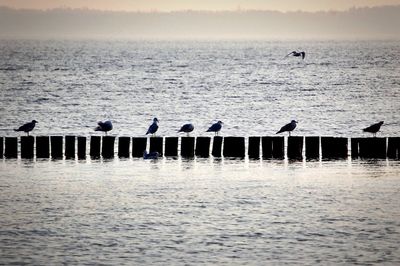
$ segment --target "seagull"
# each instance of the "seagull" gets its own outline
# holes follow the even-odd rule
[[[385,121],[379,121],[381,122],[372,125],[368,127],[363,129],[364,132],[368,132],[373,134],[374,137],[376,137],[376,134],[380,129],[384,122]]]
[[[178,133],[183,132],[187,133],[187,137],[188,136],[190,135],[188,134],[194,130],[194,128],[193,124],[189,123],[190,124],[184,124],[178,132]]]
[[[277,134],[287,131],[289,132],[289,136],[291,135],[291,131],[293,131],[296,127],[296,125],[298,122],[294,120],[292,120],[292,121],[284,126],[277,132],[275,133]]]
[[[156,132],[158,129],[158,123],[159,121],[156,117],[155,119],[154,117],[153,122],[149,127],[147,133],[146,131],[146,135],[148,134],[152,134],[154,136]]]
[[[289,56],[290,55],[292,55],[296,57],[300,57],[301,56],[304,61],[305,56],[305,52],[304,51],[300,52],[292,51],[292,52],[286,55],[285,58]]]
[[[218,132],[221,130],[223,122],[222,121],[218,121],[218,122],[213,124],[206,132],[215,132],[215,135],[218,135]]]
[[[147,153],[149,152],[145,151],[143,153],[143,159],[158,159],[159,155],[159,153],[157,152],[153,152]]]
[[[104,122],[100,121],[98,122],[98,126],[93,130],[96,131],[101,131],[105,132],[105,135],[107,135],[107,132],[112,130],[113,128],[112,122],[109,120]]]
[[[30,121],[32,122],[26,123],[18,128],[19,129],[14,129],[14,131],[24,131],[29,137],[29,132],[33,130],[35,127],[36,123],[39,123],[35,120]]]

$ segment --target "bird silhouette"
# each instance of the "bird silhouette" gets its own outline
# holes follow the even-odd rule
[[[381,121],[368,127],[363,129],[364,132],[372,133],[375,138],[376,136],[376,134],[380,129],[384,122],[385,121]]]
[[[209,128],[206,132],[215,132],[215,135],[219,135],[218,134],[222,127],[223,122],[221,121],[217,121],[219,122],[215,123],[210,127]]]
[[[178,133],[183,132],[187,133],[187,137],[188,136],[190,135],[188,134],[194,130],[194,128],[193,124],[189,123],[188,124],[184,124],[178,132]]]
[[[292,51],[292,52],[286,55],[285,58],[291,55],[295,57],[299,57],[301,56],[304,61],[305,56],[305,52],[304,51],[300,52]]]
[[[98,122],[98,126],[93,130],[96,131],[101,131],[105,133],[106,136],[107,134],[107,132],[112,130],[113,128],[112,122],[109,120],[108,120],[104,122],[100,121]]]
[[[29,137],[29,132],[33,130],[35,127],[36,123],[39,123],[35,120],[30,121],[32,122],[26,123],[18,128],[19,129],[14,129],[14,131],[21,131],[25,132]]]
[[[149,127],[146,133],[146,135],[148,134],[152,134],[154,136],[158,129],[158,123],[159,121],[156,117],[155,119],[154,117],[153,122]]]
[[[275,133],[278,134],[284,132],[289,132],[289,136],[291,135],[291,131],[293,131],[296,127],[298,122],[294,120],[291,121],[291,122],[285,125],[277,132]]]

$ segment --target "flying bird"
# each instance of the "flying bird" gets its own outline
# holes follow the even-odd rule
[[[294,120],[292,120],[292,121],[284,126],[277,132],[275,133],[278,134],[284,132],[289,132],[289,136],[291,135],[291,131],[293,131],[295,129],[298,122]]]
[[[385,121],[379,121],[381,122],[372,125],[368,127],[363,129],[364,132],[368,132],[373,134],[374,137],[376,137],[376,134],[380,129],[384,122]]]
[[[218,122],[213,124],[206,132],[215,132],[215,135],[218,135],[218,132],[221,130],[223,122],[222,121],[218,121]]]
[[[300,52],[292,51],[292,52],[286,55],[285,58],[291,55],[295,57],[299,57],[301,56],[304,61],[305,56],[305,52],[304,51]]]
[[[107,135],[107,132],[112,130],[113,128],[112,122],[109,120],[108,120],[104,122],[100,121],[98,122],[98,126],[93,130],[96,131],[100,131],[105,132],[105,135]]]
[[[189,123],[190,124],[184,124],[178,132],[178,133],[183,132],[187,133],[187,137],[188,136],[190,135],[188,134],[194,130],[194,128],[193,124]]]
[[[156,117],[155,119],[154,117],[153,122],[149,127],[147,133],[146,131],[146,135],[148,134],[152,134],[154,136],[156,132],[158,129],[158,123],[159,121]]]
[[[29,137],[29,132],[33,130],[35,127],[36,123],[39,123],[35,120],[30,121],[32,122],[26,123],[18,128],[19,129],[14,129],[14,131],[21,131],[25,132]]]

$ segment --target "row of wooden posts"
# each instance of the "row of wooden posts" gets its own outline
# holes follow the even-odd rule
[[[18,158],[18,154],[23,158],[52,158],[81,159],[86,159],[87,153],[87,141],[89,137],[89,144],[88,155],[93,158],[114,158],[116,138],[118,141],[117,156],[121,158],[138,157],[143,157],[143,153],[147,147],[147,143],[149,139],[149,152],[158,152],[162,156],[202,157],[207,157],[211,155],[215,157],[229,157],[244,158],[246,154],[246,142],[244,137],[228,137],[214,136],[212,143],[210,137],[181,137],[180,150],[178,137],[138,137],[92,136],[88,137],[62,136],[21,136],[19,146],[17,137],[0,137],[0,158]],[[328,137],[314,137],[292,136],[287,138],[286,159],[302,159],[304,155],[306,159],[335,159],[346,158],[350,155],[354,158],[400,159],[400,137],[378,138],[360,138]],[[248,137],[247,154],[250,159],[285,159],[285,137],[279,136],[273,136],[257,137]]]

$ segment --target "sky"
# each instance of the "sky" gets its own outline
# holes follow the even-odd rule
[[[400,5],[400,0],[0,0],[0,6],[4,6],[21,9],[43,9],[66,8],[85,8],[101,10],[124,11],[156,11],[163,12],[183,10],[210,10],[212,11],[248,9],[267,10],[273,10],[285,12],[292,11],[310,11],[308,12],[335,10],[341,11],[354,7],[370,7],[386,5]]]

